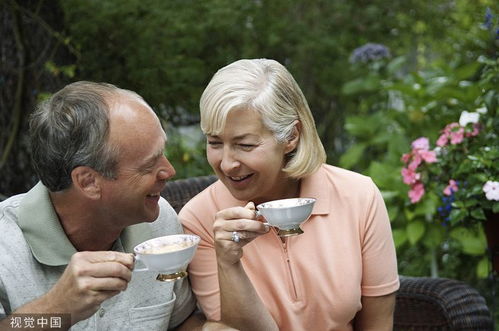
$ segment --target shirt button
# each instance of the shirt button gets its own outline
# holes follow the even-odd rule
[[[100,308],[99,311],[99,317],[103,317],[105,313],[105,312],[104,308]]]

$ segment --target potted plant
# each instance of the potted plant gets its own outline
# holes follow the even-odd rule
[[[449,123],[441,131],[432,149],[429,138],[421,137],[413,141],[411,151],[402,156],[403,163],[402,174],[403,182],[409,186],[408,196],[412,204],[416,204],[426,199],[433,199],[437,207],[433,219],[450,228],[479,226],[485,230],[489,249],[493,257],[493,266],[495,271],[499,273],[499,118],[496,113],[497,97],[497,92],[491,91],[492,101],[488,107],[481,107],[472,112],[463,111],[458,122]]]

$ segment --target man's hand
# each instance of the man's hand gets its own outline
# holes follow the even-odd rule
[[[116,295],[127,288],[128,283],[131,279],[134,262],[134,258],[132,254],[123,253],[111,251],[104,251],[100,252],[79,252],[73,255],[70,262],[61,277],[49,292],[41,298],[45,304],[46,310],[47,313],[52,312],[58,312],[71,313],[71,323],[73,324],[81,320],[88,318],[96,312],[103,301]]]

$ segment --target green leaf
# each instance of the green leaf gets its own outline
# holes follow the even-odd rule
[[[484,238],[478,234],[474,233],[470,230],[466,228],[462,227],[457,227],[450,232],[450,237],[458,241],[461,246],[463,253],[470,255],[481,255],[485,253],[486,247],[486,243]]]
[[[415,214],[423,216],[436,214],[438,199],[435,195],[434,197],[431,192],[422,200],[422,202],[418,204],[415,210]]]
[[[479,201],[476,199],[469,199],[464,202],[464,207],[467,208],[477,205]]]
[[[499,213],[499,203],[494,203],[492,209],[493,212],[495,213]]]
[[[418,242],[423,235],[425,231],[425,224],[421,221],[415,221],[408,224],[406,230],[408,239],[411,244],[414,244]]]
[[[483,220],[487,219],[482,209],[475,209],[471,211],[471,216],[476,219]]]
[[[395,168],[391,165],[384,163],[373,161],[367,170],[366,174],[371,177],[378,186],[383,188],[388,187],[393,187],[389,184],[400,181],[400,167]]]
[[[414,219],[415,215],[415,213],[411,210],[407,208],[405,208],[404,211],[405,218],[409,221],[412,221]]]
[[[346,95],[350,95],[357,94],[363,92],[367,92],[374,91],[381,88],[381,85],[379,77],[375,75],[369,75],[366,77],[364,77],[353,80],[344,84],[342,88],[342,93]]]
[[[465,219],[468,214],[468,213],[466,210],[462,209],[453,209],[450,214],[449,216],[452,223],[454,224],[461,221]]]
[[[462,80],[467,79],[474,75],[481,64],[478,62],[471,62],[471,63],[464,65],[460,67],[455,70],[454,75],[455,75],[455,79],[459,81]]]
[[[390,61],[388,65],[387,64],[387,69],[390,74],[395,74],[401,69],[402,69],[405,64],[406,64],[407,60],[405,56],[399,56]]]
[[[480,278],[484,279],[488,277],[489,273],[489,265],[490,263],[488,258],[487,257],[483,257],[479,262],[477,265],[476,270],[476,274],[478,278]]]
[[[359,137],[372,137],[375,133],[377,126],[377,118],[373,116],[367,118],[364,116],[348,116],[345,123],[345,128],[348,132],[354,136]]]
[[[395,246],[397,248],[403,245],[407,240],[407,236],[406,231],[399,229],[394,229],[392,232],[393,237]]]
[[[437,247],[443,242],[444,238],[444,229],[442,226],[435,224],[430,224],[432,225],[426,227],[427,230],[423,240],[425,245],[428,247],[434,248]]]
[[[362,156],[366,147],[364,144],[358,144],[354,145],[347,150],[341,157],[339,163],[342,167],[349,169],[357,163]]]
[[[388,215],[391,222],[392,222],[397,219],[398,213],[399,215],[399,208],[395,206],[389,205],[387,205]],[[385,199],[384,199],[385,201],[387,200]]]

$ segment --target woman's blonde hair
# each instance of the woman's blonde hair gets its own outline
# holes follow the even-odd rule
[[[292,76],[284,66],[274,60],[266,59],[243,59],[232,63],[222,68],[215,74],[202,94],[200,101],[201,130],[208,135],[218,135],[223,132],[228,113],[232,110],[241,108],[256,111],[261,115],[265,127],[271,131],[278,142],[282,143],[292,138],[293,130],[297,120],[301,123],[300,137],[297,147],[288,157],[288,161],[283,169],[289,177],[298,179],[309,175],[318,169],[326,160],[326,155],[316,129],[313,117],[303,93]]]

